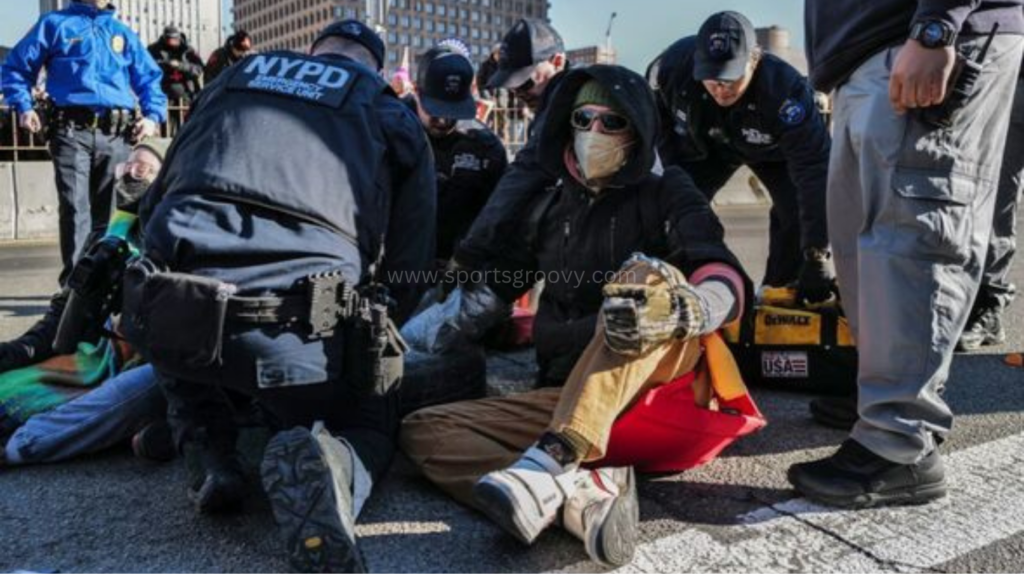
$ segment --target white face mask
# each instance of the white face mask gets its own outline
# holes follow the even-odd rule
[[[594,131],[576,131],[574,139],[574,150],[583,178],[589,182],[603,180],[617,173],[629,161],[629,153],[634,144],[633,135],[629,133],[621,134],[606,134]]]

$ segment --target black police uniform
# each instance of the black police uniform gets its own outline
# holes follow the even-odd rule
[[[349,288],[363,283],[373,268],[396,302],[393,318],[400,323],[412,309],[426,281],[418,275],[431,267],[434,253],[435,178],[429,145],[419,122],[374,71],[346,58],[304,56],[289,52],[274,52],[245,58],[199,94],[190,117],[168,154],[165,166],[142,206],[147,257],[177,272],[218,280],[238,287],[227,306],[218,361],[190,373],[189,366],[170,366],[179,379],[166,388],[177,443],[201,442],[216,450],[233,448],[235,436],[224,389],[257,398],[276,427],[308,426],[319,419],[349,443],[374,479],[380,478],[391,458],[399,419],[393,395],[359,395],[349,379],[358,366],[345,360],[343,330],[317,335],[311,325],[314,308],[310,294],[315,275],[334,272]],[[207,340],[210,331],[182,325],[189,333],[148,334],[144,338],[165,347],[187,348],[190,339]],[[138,322],[152,331],[159,321]],[[181,379],[184,372],[205,383]],[[246,308],[244,297],[257,299]]]
[[[721,108],[693,75],[697,37],[687,37],[672,45],[651,66],[647,74],[657,93],[662,116],[662,137],[658,148],[665,166],[678,165],[688,171],[708,198],[712,199],[742,165],[747,165],[766,186],[773,201],[770,228],[770,251],[764,283],[777,286],[797,280],[805,249],[827,247],[826,188],[831,141],[824,121],[815,103],[813,91],[804,77],[790,65],[771,54],[764,54],[746,94],[733,107]]]
[[[437,259],[445,262],[451,258],[458,243],[465,235],[490,198],[508,165],[508,156],[503,143],[487,126],[476,120],[459,121],[453,132],[441,138],[429,137],[434,156],[437,179]],[[416,99],[410,97],[405,100],[414,111],[417,107]]]

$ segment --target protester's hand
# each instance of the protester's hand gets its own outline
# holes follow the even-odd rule
[[[895,111],[899,114],[903,114],[912,109],[925,108],[942,104],[946,98],[950,79],[956,63],[956,53],[954,47],[928,49],[915,40],[909,40],[900,50],[892,69],[890,83],[890,100]]]
[[[33,110],[22,113],[19,117],[19,126],[33,134],[39,133],[42,129],[42,123],[40,117],[37,112]]]
[[[159,136],[159,127],[155,121],[147,117],[143,117],[137,121],[133,129],[132,141],[136,143],[141,142],[147,138]]]
[[[699,296],[692,286],[686,285],[671,287],[665,283],[655,285],[612,283],[605,286],[603,291],[605,298],[602,308],[605,343],[610,350],[622,355],[632,357],[642,356],[655,347],[673,339],[689,340],[701,334],[705,323],[705,317]]]
[[[803,264],[801,266],[797,283],[797,302],[806,305],[820,304],[831,300],[835,293],[835,275],[830,252],[823,249],[811,249],[805,252]]]

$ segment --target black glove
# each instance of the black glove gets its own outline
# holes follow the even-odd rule
[[[440,280],[437,286],[437,301],[441,303],[445,302],[452,292],[467,280],[472,269],[463,265],[453,257],[448,262],[441,274]]]
[[[835,279],[835,275],[830,252],[826,249],[811,248],[805,251],[803,263],[800,270],[797,282],[797,302],[803,304],[818,304],[829,301],[837,293]]]

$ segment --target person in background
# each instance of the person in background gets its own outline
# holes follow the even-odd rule
[[[204,69],[204,83],[208,85],[214,81],[221,73],[254,51],[251,36],[244,30],[238,30],[227,39],[224,45],[216,49],[209,57]]]

